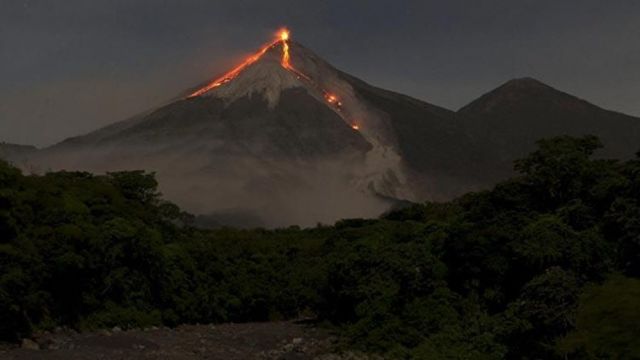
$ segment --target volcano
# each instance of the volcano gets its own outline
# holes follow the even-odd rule
[[[398,203],[419,200],[418,194],[413,191],[411,167],[403,160],[393,121],[388,114],[369,101],[368,97],[395,103],[399,100],[420,113],[418,117],[444,123],[455,113],[370,86],[336,69],[304,46],[289,39],[288,32],[281,31],[277,38],[237,67],[166,105],[80,137],[72,138],[39,152],[31,160],[42,169],[60,169],[99,172],[133,169],[143,169],[156,172],[164,195],[189,211],[200,214],[213,224],[282,226],[291,224],[308,225],[350,217],[376,216]]]
[[[375,217],[393,207],[415,201],[446,200],[471,190],[484,189],[512,173],[512,161],[534,148],[536,139],[547,136],[593,134],[602,136],[616,157],[630,157],[640,146],[640,119],[604,110],[532,79],[513,80],[481,97],[456,112],[371,85],[334,67],[307,48],[291,39],[288,30],[281,30],[274,39],[233,69],[184,93],[171,103],[90,133],[29,154],[29,170],[79,170],[95,172],[141,169],[156,172],[163,195],[199,217],[205,225],[262,226],[313,225],[350,217]]]

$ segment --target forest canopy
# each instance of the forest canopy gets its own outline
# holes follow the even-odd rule
[[[126,328],[165,324],[259,321],[315,316],[336,331],[348,346],[381,353],[396,359],[640,359],[640,191],[640,158],[622,161],[593,157],[601,145],[596,137],[559,137],[539,141],[537,150],[514,164],[518,175],[488,191],[467,194],[451,202],[417,204],[374,219],[346,219],[333,225],[304,229],[296,227],[272,230],[198,229],[193,226],[193,217],[161,198],[154,175],[143,171],[117,172],[99,176],[80,172],[59,172],[27,176],[6,162],[0,162],[0,340],[15,341],[36,331],[65,326],[83,330],[115,326]]]

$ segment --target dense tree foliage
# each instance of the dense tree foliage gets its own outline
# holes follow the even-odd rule
[[[443,359],[640,359],[640,279],[640,159],[623,162],[592,157],[600,145],[598,139],[561,137],[540,141],[538,150],[515,164],[520,175],[487,191],[469,194],[451,202],[414,205],[373,220],[353,219],[311,229],[245,230],[230,229],[202,230],[191,227],[193,218],[159,196],[154,175],[138,171],[97,175],[63,172],[27,177],[11,166],[0,162],[0,338],[15,341],[35,330],[64,326],[86,329],[113,326],[131,327],[160,324],[254,321],[314,316],[326,322],[352,347],[387,354],[390,358]]]

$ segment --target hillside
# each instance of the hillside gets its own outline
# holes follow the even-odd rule
[[[7,159],[18,162],[21,162],[28,158],[29,155],[37,151],[37,147],[26,145],[21,145],[2,142],[0,145],[0,159]]]

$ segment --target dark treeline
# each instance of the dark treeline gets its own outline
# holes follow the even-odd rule
[[[34,332],[60,326],[88,329],[113,326],[134,327],[164,324],[258,321],[315,316],[340,334],[346,346],[382,353],[394,359],[640,359],[640,159],[623,162],[592,157],[600,145],[598,139],[561,137],[540,141],[538,150],[516,163],[519,176],[495,186],[494,190],[469,194],[451,202],[415,205],[374,220],[354,219],[312,229],[248,230],[201,230],[191,227],[192,217],[159,197],[154,176],[143,172],[120,172],[102,176],[73,172],[62,172],[27,177],[6,163],[0,163],[0,339],[13,342]]]

